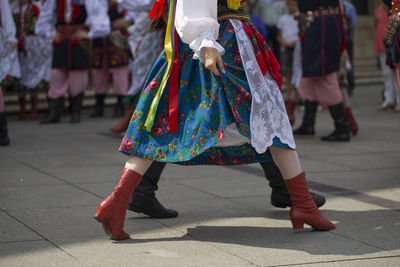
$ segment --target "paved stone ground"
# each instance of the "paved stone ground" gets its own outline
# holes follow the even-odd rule
[[[10,118],[11,147],[0,147],[0,266],[275,266],[298,265],[335,266],[400,266],[400,114],[374,111],[380,100],[379,87],[358,87],[354,100],[354,109],[361,127],[361,133],[349,143],[335,144],[319,142],[319,136],[330,132],[332,124],[327,111],[318,113],[317,136],[310,138],[297,138],[298,150],[312,189],[326,195],[327,203],[323,208],[323,213],[337,224],[337,230],[330,232],[292,232],[287,210],[272,208],[269,202],[270,190],[259,165],[228,167],[184,167],[168,165],[163,175],[158,196],[166,206],[177,209],[181,214],[177,219],[157,220],[129,212],[125,224],[133,239],[122,242],[114,242],[106,237],[100,226],[92,217],[98,204],[113,188],[118,180],[125,157],[117,151],[121,137],[108,134],[106,129],[114,123],[111,119],[89,120],[86,116],[80,125],[69,125],[66,121],[58,125],[40,126],[35,122],[18,122],[14,116]]]

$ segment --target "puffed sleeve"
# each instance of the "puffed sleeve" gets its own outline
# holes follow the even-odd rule
[[[89,1],[84,1],[85,5],[88,16],[88,21],[90,25],[90,30],[88,34],[90,38],[94,38],[103,37],[109,34],[111,30],[110,21],[108,14],[108,4],[107,0],[91,0]]]
[[[217,41],[219,33],[219,26],[217,14],[218,14],[218,0],[177,0],[176,14],[175,19],[175,27],[182,41],[190,46],[194,53],[194,59],[200,59],[203,63],[203,57],[202,48],[207,47],[211,47],[217,49],[220,54],[224,54],[225,50]]]
[[[10,6],[8,0],[1,0],[0,6],[0,10],[1,14],[0,13],[1,22],[0,35],[2,35],[5,41],[11,43],[16,43],[17,41],[15,34],[16,36],[16,29],[14,21],[12,15]]]
[[[47,38],[56,34],[56,32],[55,25],[57,21],[56,4],[55,0],[47,0],[41,9],[39,17],[35,27],[35,34],[40,36],[47,37]]]

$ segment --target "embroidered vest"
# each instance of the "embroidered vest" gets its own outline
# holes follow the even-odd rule
[[[20,8],[20,13],[18,13],[13,15],[17,30],[17,36],[19,36],[24,33],[25,34],[34,34],[35,32],[35,26],[40,12],[38,7],[34,4],[27,4],[29,5],[25,11],[23,12],[22,8]],[[21,14],[22,11],[23,14]]]
[[[246,20],[250,21],[250,18],[248,12],[245,11],[242,7],[236,10],[235,10],[228,8],[227,1],[228,0],[218,0],[218,20],[221,21],[221,20],[236,19]]]
[[[72,7],[71,17],[69,22],[66,21],[68,21],[65,16],[66,16],[66,8],[64,5],[66,4],[65,0],[58,0],[57,5],[57,21],[56,26],[67,25],[67,24],[74,25],[84,24],[86,20],[87,16],[87,14],[85,6],[83,2],[84,1],[72,1],[73,9]]]

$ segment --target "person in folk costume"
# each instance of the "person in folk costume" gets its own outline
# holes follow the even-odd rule
[[[345,28],[343,22],[342,6],[339,0],[298,0],[298,4],[301,16],[299,24],[300,28],[302,55],[302,78],[300,82],[298,91],[301,98],[305,100],[305,111],[302,124],[298,129],[294,131],[294,135],[315,135],[314,127],[316,114],[319,103],[328,106],[331,115],[334,121],[335,129],[330,135],[322,137],[321,140],[326,141],[350,141],[349,124],[345,111],[342,94],[339,85],[337,73],[339,66],[342,54],[345,49]]]
[[[136,106],[139,94],[143,86],[145,79],[153,64],[159,54],[159,49],[161,46],[161,34],[159,30],[146,32],[143,37],[143,31],[150,28],[151,21],[148,16],[151,6],[154,1],[150,0],[148,7],[148,11],[140,14],[137,18],[135,24],[128,29],[131,34],[129,39],[132,52],[138,51],[132,70],[132,84],[129,94],[125,100],[132,107],[132,111],[129,117],[125,121],[116,126],[114,132],[120,133],[127,130],[133,112]],[[167,209],[160,203],[156,197],[155,192],[158,188],[158,182],[167,163],[154,161],[144,175],[142,180],[133,192],[128,205],[128,210],[148,215],[157,218],[168,218],[175,217],[179,214],[172,209]],[[292,203],[283,178],[279,169],[273,161],[264,161],[261,165],[272,189],[271,200],[272,205],[276,207],[283,208],[290,207]],[[143,10],[143,1],[136,1],[128,0],[123,4],[127,4],[128,10]],[[318,207],[322,206],[326,201],[323,196],[315,193],[311,193],[314,200]],[[165,30],[164,22],[160,22],[161,18],[157,23],[157,27]]]
[[[10,144],[10,140],[8,135],[8,131],[7,122],[5,111],[5,102],[3,90],[2,86],[2,82],[8,77],[13,77],[18,78],[21,76],[19,63],[18,59],[16,31],[16,27],[13,18],[10,6],[8,0],[0,0],[0,56],[1,60],[0,69],[0,146],[5,146]]]
[[[125,40],[127,26],[129,26],[129,22],[125,18],[126,13],[117,3],[115,0],[108,0],[108,14],[111,22],[112,34],[106,37],[93,39],[92,44],[92,67],[93,87],[96,94],[96,103],[94,112],[91,115],[91,117],[102,117],[104,112],[104,101],[109,85],[109,73],[111,68],[114,89],[114,93],[117,97],[117,102],[113,117],[122,117],[124,114],[123,98],[127,95],[129,87],[129,70],[128,66],[129,62],[129,54],[128,48],[120,47],[125,44],[116,45],[111,38],[111,35],[118,37],[121,40]]]
[[[284,178],[292,201],[290,216],[294,229],[302,229],[305,223],[319,230],[330,230],[336,228],[319,211],[309,192],[304,173],[299,161],[293,136],[280,89],[282,79],[279,73],[279,65],[260,34],[252,24],[248,14],[241,8],[240,1],[232,0],[178,0],[169,2],[165,49],[151,70],[125,136],[119,150],[129,156],[119,182],[113,193],[100,204],[94,216],[101,223],[106,233],[114,239],[120,240],[129,238],[129,234],[123,231],[126,210],[130,196],[153,161],[171,162],[189,165],[198,164],[233,165],[261,162],[274,159]],[[165,6],[165,1],[159,0],[155,5],[150,15],[154,17],[160,16]]]
[[[84,92],[88,86],[88,70],[90,67],[90,44],[89,40],[98,37],[103,37],[110,33],[110,23],[107,11],[107,0],[47,0],[43,7],[41,14],[37,22],[35,31],[37,35],[44,36],[53,40],[53,52],[52,67],[50,85],[48,96],[50,100],[50,112],[47,118],[39,122],[44,124],[51,123],[56,123],[60,121],[62,104],[64,95],[69,92],[72,97],[72,106],[71,123],[76,123],[80,122],[80,111],[84,96]],[[90,26],[90,31],[86,31],[86,25]]]
[[[390,1],[384,0],[384,3],[390,7],[389,20],[385,37],[384,38],[384,42],[388,56],[388,62],[389,66],[393,69],[398,90],[398,94],[400,97],[400,35],[400,0],[396,0]],[[400,112],[400,103],[396,103],[398,104],[392,109],[397,112]]]
[[[51,42],[46,38],[35,35],[35,25],[40,13],[40,6],[31,0],[22,0],[20,1],[14,1],[11,6],[17,28],[18,46],[18,55],[21,71],[21,79],[18,80],[17,84],[18,90],[17,90],[20,107],[19,119],[24,120],[26,116],[26,94],[29,93],[31,100],[31,112],[28,119],[37,119],[38,92],[43,91],[47,91],[51,70],[51,56],[48,55],[52,52]]]

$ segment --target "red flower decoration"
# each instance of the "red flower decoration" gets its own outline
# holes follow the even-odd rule
[[[242,98],[241,95],[237,95],[235,99],[235,104],[238,106],[240,106],[242,102]]]
[[[217,161],[217,157],[214,155],[212,155],[208,157],[208,161],[211,162],[216,162]]]
[[[232,111],[235,117],[239,117],[239,113],[237,111],[236,107],[232,107]]]
[[[235,64],[239,66],[240,64],[241,66],[242,61],[240,56],[238,56],[240,55],[236,56],[234,60]]]
[[[229,25],[226,26],[226,31],[231,34],[234,33],[234,29],[233,26]]]
[[[162,126],[158,125],[156,127],[155,125],[152,129],[153,134],[157,136],[161,136],[162,135],[164,131]]]
[[[243,98],[244,100],[248,100],[252,97],[251,96],[248,92],[245,91],[243,94]]]
[[[157,80],[155,79],[154,79],[149,83],[148,87],[150,90],[154,90],[158,88],[158,84],[159,84]]]
[[[128,151],[132,150],[133,146],[133,141],[129,139],[126,139],[123,143],[123,149],[126,151]]]
[[[169,119],[167,114],[163,114],[161,115],[160,116],[159,120],[164,126],[164,124],[168,124],[168,121]]]
[[[223,139],[224,135],[223,131],[221,128],[218,132],[218,141],[221,141]]]
[[[233,53],[238,54],[240,53],[239,48],[237,47],[233,49]]]
[[[242,119],[239,117],[237,117],[236,120],[237,123],[241,124],[242,123]]]
[[[231,163],[235,165],[241,164],[239,163],[241,162],[240,159],[237,157],[233,157],[231,158],[230,159]]]

